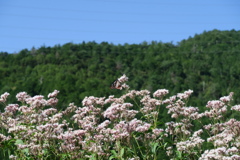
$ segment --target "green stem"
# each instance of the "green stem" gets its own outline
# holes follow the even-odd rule
[[[143,158],[144,156],[140,148],[140,146],[135,136],[136,135],[133,135],[134,139],[136,142],[140,152],[142,156]]]
[[[134,97],[133,99],[134,103],[135,103],[140,111],[141,108],[136,101]]]

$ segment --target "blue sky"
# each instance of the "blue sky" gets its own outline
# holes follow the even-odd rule
[[[133,43],[138,44],[144,41],[150,42],[152,41],[171,42],[176,43],[191,36],[207,31],[215,29],[222,30],[240,30],[240,0],[164,0],[73,0],[43,0],[39,1],[27,0],[0,0],[0,52],[16,53],[25,48],[30,49],[33,47],[38,48],[42,46],[53,46],[59,44],[61,45],[69,42],[78,43],[94,41],[98,43],[105,42],[116,44]]]

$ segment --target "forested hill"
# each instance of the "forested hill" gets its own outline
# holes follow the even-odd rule
[[[181,41],[177,45],[170,43],[153,42],[149,43],[116,45],[104,42],[100,43],[90,42],[78,44],[68,43],[62,46],[58,45],[51,47],[43,46],[37,49],[33,48],[30,50],[25,49],[17,54],[0,53],[0,74],[1,78],[0,85],[0,93],[8,92],[11,94],[9,101],[14,102],[16,93],[21,91],[25,91],[32,95],[41,94],[46,96],[55,89],[59,90],[60,108],[65,106],[74,101],[76,105],[81,105],[81,100],[86,96],[98,96],[121,95],[124,91],[110,89],[110,84],[124,73],[129,77],[129,84],[131,88],[136,90],[145,89],[152,91],[162,88],[169,89],[170,95],[190,89],[194,90],[194,94],[192,100],[192,104],[198,106],[205,105],[209,99],[217,99],[221,96],[226,95],[230,92],[234,92],[236,101],[240,103],[240,31],[224,31],[212,30]]]

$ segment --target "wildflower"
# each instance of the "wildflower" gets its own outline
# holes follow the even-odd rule
[[[19,106],[18,104],[10,104],[6,106],[5,109],[6,112],[12,112],[13,113],[17,111]]]
[[[26,103],[30,105],[35,108],[37,108],[42,107],[47,105],[47,101],[43,98],[45,97],[41,95],[37,95],[33,97],[31,97],[26,99]]]
[[[111,133],[114,139],[121,139],[129,137],[129,124],[125,121],[119,121],[121,122],[117,123],[111,131]]]
[[[172,146],[168,147],[165,149],[167,150],[166,153],[169,157],[171,154],[172,156],[173,152]]]
[[[235,105],[231,107],[231,111],[232,110],[240,111],[240,105]]]
[[[118,81],[121,83],[125,83],[124,82],[128,81],[128,77],[124,74],[122,74],[124,75],[119,78],[118,77]]]
[[[128,85],[124,83],[123,85],[122,83],[122,88],[130,89],[128,88],[130,88],[129,85]]]
[[[53,108],[50,108],[46,109],[42,111],[42,115],[44,115],[48,116],[52,114],[57,112],[57,109]]]
[[[158,90],[153,93],[153,97],[161,98],[170,92],[166,89],[160,89]]]
[[[82,105],[85,106],[96,105],[94,104],[102,105],[103,106],[105,102],[105,97],[98,98],[93,96],[89,96],[91,97],[85,97],[82,102]]]
[[[4,102],[2,103],[6,102],[7,98],[10,94],[6,92],[0,96],[0,102]]]
[[[122,76],[115,81],[112,85],[111,88],[116,89],[120,89],[121,91],[123,87],[124,88],[129,89],[130,87],[124,83],[128,81],[128,78],[124,73],[123,76]]]
[[[48,98],[52,98],[57,96],[59,92],[58,90],[54,90],[53,92],[48,94]]]
[[[24,101],[25,103],[26,99],[30,97],[26,92],[19,92],[16,96],[17,100],[23,103]]]
[[[132,118],[136,115],[137,111],[133,111],[132,109],[132,111],[128,110],[128,108],[134,106],[130,103],[125,103],[123,104],[113,104],[109,107],[106,110],[103,114],[103,116],[110,119],[111,120],[113,120],[119,118],[124,118],[129,119],[127,118]]]
[[[13,160],[17,160],[17,156],[11,155],[10,154],[9,159]]]
[[[195,153],[191,151],[196,147],[199,147],[200,149],[202,142],[203,144],[204,140],[197,136],[203,132],[202,130],[199,130],[195,132],[192,137],[189,138],[189,140],[185,141],[178,142],[176,145],[178,151],[181,151],[185,153],[193,154]]]
[[[161,133],[165,130],[161,129],[156,129],[158,128],[154,129],[153,128],[153,133],[157,136],[161,134],[159,133]]]
[[[68,107],[63,111],[62,112],[64,115],[75,111],[77,108],[78,107],[73,104],[75,103],[70,103]]]
[[[233,92],[232,92],[227,96],[221,97],[220,100],[225,103],[230,102],[231,101],[233,96]]]
[[[85,97],[82,102],[82,105],[85,106],[93,105],[95,101],[95,97],[93,96],[89,96],[91,97]]]
[[[149,130],[149,129],[151,125],[147,123],[145,123],[141,126],[138,126],[136,129],[137,132],[144,132],[148,130]]]
[[[207,108],[218,109],[223,107],[224,105],[224,103],[218,100],[214,100],[212,101],[208,101],[206,108],[207,106]]]
[[[49,122],[52,123],[56,123],[62,118],[63,114],[62,113],[58,113],[56,114],[51,117],[50,118]]]
[[[108,126],[110,123],[110,121],[109,120],[105,120],[105,121],[98,125],[97,130],[101,130]]]
[[[194,92],[191,90],[187,90],[189,91],[185,91],[184,93],[179,93],[178,92],[177,97],[181,99],[185,99],[189,98],[189,96]]]
[[[6,141],[12,138],[10,136],[6,136],[0,133],[0,143],[4,141]]]
[[[137,156],[133,158],[129,158],[126,160],[139,160],[141,159]]]
[[[234,154],[239,152],[240,150],[239,149],[235,147],[230,147],[232,148],[228,148],[226,152],[229,154]]]
[[[20,126],[14,126],[8,129],[8,133],[19,132],[28,130],[27,129],[27,127],[22,125],[18,125]]]
[[[239,160],[240,158],[240,156],[238,155],[233,155],[229,158],[231,158],[231,160]]]
[[[205,150],[204,152],[199,159],[201,160],[210,159],[225,159],[223,158],[227,155],[227,151],[226,153],[227,149],[225,147],[222,147],[218,148],[209,150]]]

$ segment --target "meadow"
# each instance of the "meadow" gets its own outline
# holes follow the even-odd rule
[[[49,93],[47,98],[41,95],[30,96],[25,92],[19,92],[16,96],[18,103],[14,104],[9,104],[7,100],[9,93],[6,92],[1,95],[0,102],[5,106],[4,111],[0,113],[0,157],[3,159],[24,160],[43,159],[57,159],[66,160],[70,159],[93,160],[136,160],[183,159],[236,160],[240,159],[240,121],[232,115],[238,115],[240,110],[240,105],[232,104],[233,98],[233,92],[216,100],[209,100],[204,109],[199,109],[198,107],[188,106],[188,102],[191,96],[194,91],[190,90],[174,95],[169,95],[168,89],[158,89],[152,93],[147,90],[132,90],[128,85],[128,77],[123,74],[118,80],[124,93],[117,98],[113,95],[106,97],[101,97],[87,96],[82,101],[82,106],[76,106],[73,102],[63,109],[57,109],[58,101],[57,94],[62,91],[55,90],[51,93]],[[166,113],[164,119],[161,113]]]

